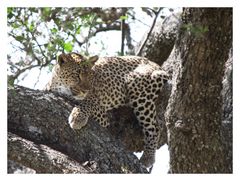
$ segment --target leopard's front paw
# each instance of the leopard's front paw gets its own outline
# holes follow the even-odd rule
[[[74,129],[80,129],[86,125],[88,120],[88,117],[82,113],[80,108],[76,107],[74,107],[68,119],[68,122],[71,128]]]
[[[147,150],[145,151],[144,152],[142,156],[141,155],[140,162],[145,166],[143,167],[148,168],[152,167],[155,162],[155,150]]]

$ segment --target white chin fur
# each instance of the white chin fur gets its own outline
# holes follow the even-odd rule
[[[64,86],[60,86],[57,88],[61,90],[61,94],[62,92],[63,94],[71,96],[72,94],[71,89],[68,87]]]

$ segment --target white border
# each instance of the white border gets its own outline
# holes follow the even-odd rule
[[[62,0],[40,0],[36,1],[32,0],[2,0],[3,3],[4,1],[6,6],[27,7],[32,7],[36,6],[43,7],[75,7],[79,6],[86,7],[130,7],[134,6],[139,7],[149,6],[166,7],[229,7],[233,6],[237,4],[237,0],[215,0],[217,1],[209,0],[121,0],[117,1],[111,0],[74,0],[70,1]]]
[[[185,179],[183,180],[192,179],[220,179],[224,180],[228,179],[235,180],[240,172],[240,157],[239,142],[240,136],[239,134],[240,130],[239,126],[240,118],[239,114],[240,96],[238,95],[240,92],[239,84],[240,72],[240,62],[239,49],[240,23],[239,19],[240,15],[240,7],[239,1],[235,0],[215,0],[217,1],[209,0],[166,0],[123,0],[119,1],[109,0],[80,0],[76,1],[50,0],[2,0],[0,8],[0,38],[1,42],[0,59],[0,93],[1,97],[0,102],[1,121],[0,132],[1,153],[0,162],[0,174],[5,177],[6,180],[13,178],[14,179],[22,180],[39,178],[44,179],[66,179],[66,177],[73,179],[98,179],[98,180],[102,178],[98,178],[104,176],[104,180],[111,179],[113,175],[105,175],[107,174],[99,175],[60,175],[56,174],[51,176],[49,174],[39,175],[14,175],[7,175],[7,134],[7,86],[6,55],[7,40],[6,21],[6,8],[11,6],[20,7],[70,7],[81,6],[86,7],[90,6],[95,7],[130,7],[134,6],[139,7],[145,6],[178,7],[234,7],[234,24],[233,59],[234,63],[233,74],[233,88],[234,92],[233,99],[234,113],[233,122],[234,128],[233,132],[234,138],[233,150],[234,154],[233,161],[234,165],[233,170],[234,174],[229,174],[225,175],[221,174],[215,175],[197,175],[159,175],[158,179]],[[149,178],[156,177],[156,175],[143,175],[141,174],[137,175],[116,175],[122,177],[119,179],[130,179],[145,180]]]
[[[0,158],[0,172],[6,173],[7,171],[7,144],[7,54],[6,56],[7,48],[7,40],[7,32],[6,28],[7,22],[7,13],[5,10],[5,6],[0,6],[0,40],[1,44],[0,57],[0,104],[0,130],[0,142],[0,146],[1,150],[0,155],[2,155]]]
[[[235,7],[234,6],[233,17],[233,171],[234,175],[236,174],[240,175],[240,143],[239,145],[240,141],[239,142],[240,134],[239,136],[240,130],[240,110],[239,112],[240,98],[239,94],[240,92],[240,86],[239,82],[240,74],[240,53],[239,49],[240,45],[240,33],[239,35],[240,29],[240,20],[239,22],[240,16],[240,4],[237,5],[239,6]]]

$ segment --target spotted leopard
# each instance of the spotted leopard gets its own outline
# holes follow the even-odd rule
[[[155,154],[159,137],[159,126],[156,120],[156,107],[155,102],[161,89],[168,78],[167,73],[158,65],[145,58],[134,56],[108,57],[84,59],[82,56],[75,53],[68,54],[63,54],[59,56],[60,60],[57,65],[59,69],[61,69],[69,63],[71,68],[66,69],[67,72],[61,76],[60,70],[54,75],[58,75],[60,81],[64,82],[70,94],[76,85],[78,87],[78,91],[87,90],[87,94],[80,93],[83,97],[78,106],[73,109],[68,119],[70,127],[74,129],[80,129],[87,124],[89,118],[91,117],[98,121],[101,126],[106,127],[110,124],[107,115],[107,111],[123,105],[129,105],[132,107],[142,129],[144,134],[144,152],[140,160],[146,168],[151,167],[155,161]]]

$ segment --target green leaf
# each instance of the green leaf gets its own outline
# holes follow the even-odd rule
[[[21,42],[22,40],[23,42],[24,38],[23,36],[16,36],[15,40],[16,38],[16,40]]]
[[[34,24],[32,22],[29,27],[30,32],[33,32],[34,30]]]
[[[123,20],[127,20],[128,18],[128,16],[126,14],[125,16],[123,15],[119,17],[121,18],[119,19]]]
[[[54,40],[55,42],[55,43],[64,48],[64,46],[65,42],[60,38],[62,37],[58,37]]]
[[[47,51],[54,51],[56,49],[54,45],[51,43],[46,44],[47,47],[45,47],[49,50]]]
[[[12,7],[8,7],[7,9],[7,13],[12,13],[13,9]]]
[[[44,8],[43,9],[43,15],[45,16],[49,16],[51,12],[49,11],[51,11],[50,7],[46,7]]]
[[[70,22],[68,23],[67,24],[67,28],[70,30],[74,30],[75,29],[74,25]]]
[[[14,16],[13,12],[13,8],[9,8],[8,6],[7,11],[7,18],[10,19]]]
[[[64,44],[64,50],[68,52],[71,52],[73,48],[72,44],[69,42],[65,43]]]
[[[56,28],[52,28],[51,31],[53,34],[57,33],[58,30]]]
[[[13,28],[16,29],[20,27],[21,26],[18,22],[14,22],[12,25]]]
[[[77,31],[76,29],[76,34],[80,34],[81,30],[81,26],[78,26]]]

